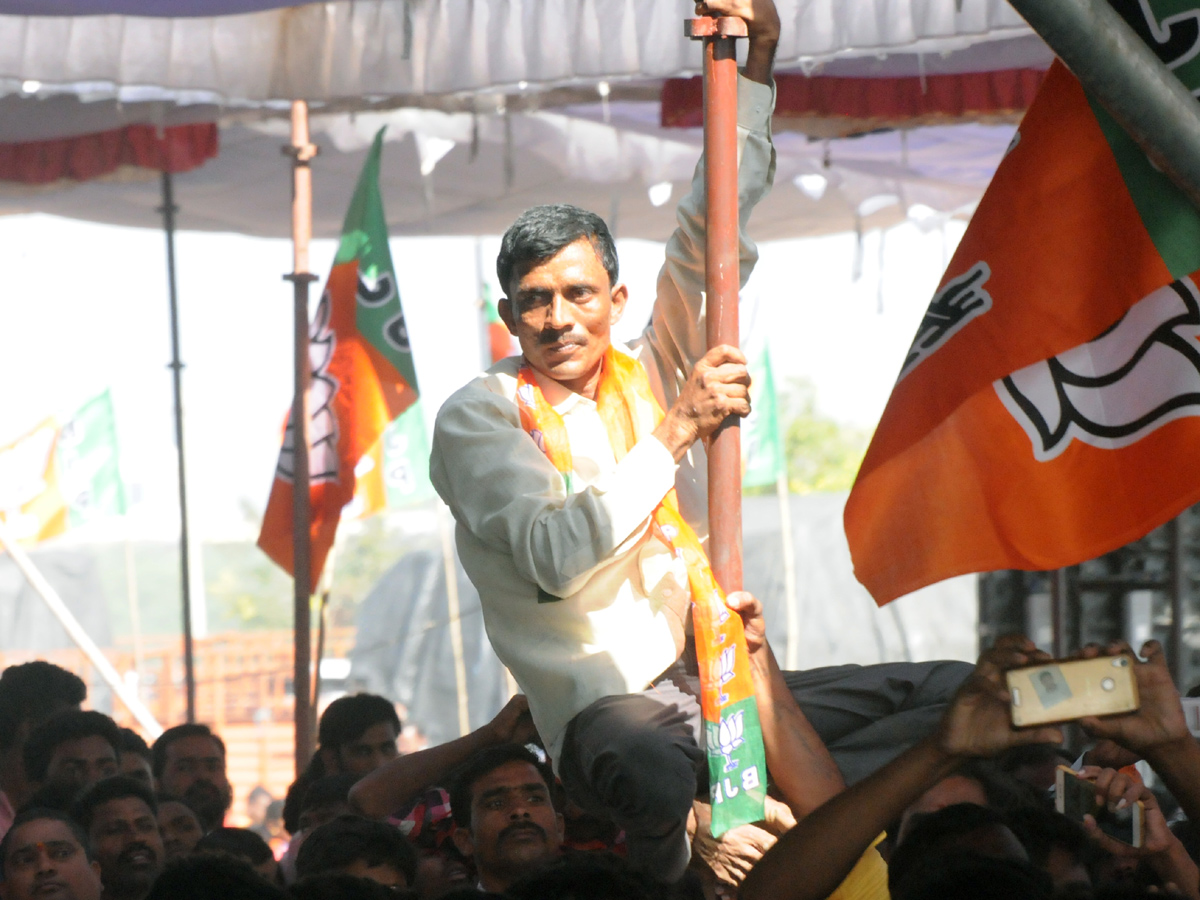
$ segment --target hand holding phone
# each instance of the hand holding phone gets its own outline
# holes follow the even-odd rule
[[[1055,805],[1058,812],[1083,825],[1095,836],[1096,830],[1114,840],[1134,848],[1142,848],[1145,841],[1145,803],[1140,797],[1144,789],[1142,785],[1134,783],[1129,777],[1113,770],[1098,770],[1090,766],[1079,773],[1066,766],[1059,766],[1056,773]]]
[[[1045,664],[1011,670],[1005,674],[1010,697],[1012,721],[1018,727],[1068,721],[1086,717],[1107,716],[1135,711],[1140,707],[1137,686],[1133,673],[1133,657],[1126,654],[1114,656],[1050,662]]]

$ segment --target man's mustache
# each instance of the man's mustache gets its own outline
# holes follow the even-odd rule
[[[566,343],[581,346],[586,343],[586,338],[571,331],[559,332],[541,332],[538,337],[538,343],[544,345],[550,345],[560,343]]]
[[[513,834],[519,831],[534,831],[544,840],[547,836],[545,830],[535,823],[531,821],[522,821],[509,826],[502,830],[498,836],[497,841],[502,841]]]

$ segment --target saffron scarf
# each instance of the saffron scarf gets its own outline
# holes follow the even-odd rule
[[[732,828],[763,819],[767,780],[764,748],[741,618],[729,610],[696,533],[679,513],[676,491],[672,487],[652,513],[652,531],[686,566],[691,596],[693,621],[701,685],[701,699],[712,806],[712,834],[717,837]],[[662,420],[664,414],[650,388],[647,376],[640,362],[610,347],[605,355],[595,402],[618,462]],[[528,362],[519,369],[517,397],[521,425],[564,478],[568,494],[572,492],[573,459],[564,420],[546,400]]]

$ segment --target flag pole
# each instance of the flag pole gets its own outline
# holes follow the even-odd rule
[[[135,692],[130,690],[122,678],[69,609],[56,591],[12,536],[4,522],[0,519],[0,548],[7,552],[30,585],[43,601],[65,630],[72,641],[83,651],[100,676],[133,715],[151,741],[162,733],[163,728]]]
[[[460,736],[465,736],[470,732],[468,687],[465,666],[457,572],[453,544],[453,539],[447,515],[447,509],[440,500],[434,501],[442,551],[444,573],[446,581],[447,605],[452,652],[454,665],[458,720]]]
[[[1087,91],[1092,94],[1159,168],[1195,205],[1200,208],[1200,111],[1195,98],[1106,0],[1011,0],[1013,7],[1063,61]]]
[[[318,150],[309,140],[308,107],[304,100],[291,103],[291,145],[283,149],[292,159],[293,185],[292,208],[293,272],[283,277],[293,283],[294,343],[294,395],[291,413],[294,457],[293,497],[294,648],[293,694],[294,700],[295,770],[298,776],[305,770],[314,752],[314,721],[311,692],[311,562],[309,468],[309,420],[306,403],[310,378],[308,298],[310,283],[317,279],[309,270],[309,247],[312,231],[312,177],[310,163]]]
[[[739,343],[738,304],[740,283],[738,228],[737,92],[736,38],[749,34],[744,20],[733,17],[699,17],[686,22],[686,32],[690,38],[704,40],[704,137],[706,204],[705,276],[707,347],[723,344],[735,346]],[[716,580],[727,593],[742,588],[741,465],[740,428],[738,417],[730,416],[714,431],[708,450],[709,555]]]
[[[180,569],[182,606],[186,707],[187,722],[194,722],[196,718],[196,692],[191,592],[190,559],[182,403],[182,386],[181,379],[183,364],[180,359],[176,277],[174,247],[175,217],[178,207],[174,204],[172,173],[164,170],[161,174],[162,205],[159,209],[163,217],[166,246],[172,357],[169,367],[172,371],[174,406],[174,423],[177,460],[180,519]]]

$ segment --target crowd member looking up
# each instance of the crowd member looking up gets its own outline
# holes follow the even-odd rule
[[[118,772],[121,740],[119,728],[111,718],[97,711],[68,710],[59,713],[37,726],[25,742],[23,756],[26,773],[31,783],[40,785],[57,784],[81,789]]]
[[[100,866],[104,900],[144,900],[165,862],[165,853],[158,825],[156,803],[149,789],[138,781],[125,776],[115,776],[93,784],[81,795],[74,808],[74,817],[84,829]]]
[[[453,838],[459,850],[475,864],[480,889],[503,894],[511,884],[559,858],[564,835],[564,818],[555,809],[552,798],[554,775],[528,748],[517,745],[503,745],[482,750],[466,762],[453,778],[450,793],[451,808],[457,828]]]
[[[347,814],[318,827],[307,836],[296,860],[297,875],[302,878],[314,875],[337,873],[369,879],[392,889],[409,888],[415,881],[417,858],[415,850],[394,826]]]
[[[6,668],[0,676],[0,838],[13,820],[14,812],[23,805],[35,788],[27,781],[23,762],[23,746],[31,730],[39,723],[57,712],[79,708],[87,695],[86,685],[79,677],[60,667],[45,661],[35,661]]]
[[[318,749],[308,767],[289,788],[285,802],[284,825],[293,834],[299,829],[299,811],[310,786],[320,778],[341,774],[361,777],[398,757],[397,740],[401,730],[401,722],[393,704],[382,696],[364,693],[338,698],[330,704],[322,715],[318,727]]]
[[[153,770],[158,790],[181,798],[196,814],[205,832],[221,826],[232,802],[232,788],[226,775],[226,754],[224,742],[207,725],[191,723],[168,728],[153,744]]]
[[[136,732],[129,728],[121,727],[120,731],[119,762],[119,773],[142,781],[153,789],[152,754],[150,748],[144,739]]]
[[[260,875],[275,885],[281,883],[280,869],[269,846],[261,836],[248,829],[223,827],[214,830],[203,836],[195,846],[195,853],[218,853],[228,855],[244,861]]]
[[[166,860],[170,861],[191,854],[204,834],[199,819],[191,808],[181,800],[173,795],[160,793],[157,798],[157,819],[162,836]]]
[[[30,809],[19,814],[0,844],[0,900],[101,900],[102,888],[99,864],[92,859],[86,835],[77,823],[63,813],[40,809]]]

